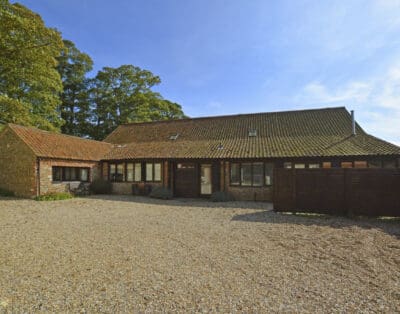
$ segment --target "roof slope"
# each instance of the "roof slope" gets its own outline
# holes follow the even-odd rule
[[[137,123],[121,125],[104,140],[109,143],[118,144],[105,158],[110,159],[145,158],[258,158],[281,157],[326,156],[361,155],[400,155],[400,148],[394,145],[376,138],[365,133],[360,126],[356,125],[356,135],[352,136],[352,128],[351,115],[344,107],[321,109],[251,114],[188,119],[145,123]],[[256,130],[257,136],[249,137],[249,130]],[[169,138],[174,135],[178,135],[174,141]]]
[[[112,145],[108,143],[80,138],[42,130],[32,127],[27,127],[14,124],[8,124],[8,127],[15,132],[18,137],[29,146],[36,156],[40,157],[57,158],[79,160],[87,160],[94,161],[101,160],[106,154],[110,152]]]

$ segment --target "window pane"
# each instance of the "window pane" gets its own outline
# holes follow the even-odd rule
[[[124,164],[120,163],[121,164],[117,164],[116,173],[115,177],[118,182],[124,181]]]
[[[367,168],[367,162],[365,161],[355,161],[354,163],[354,167],[357,168]]]
[[[295,169],[304,169],[305,168],[305,164],[301,163],[296,163],[294,166]]]
[[[273,172],[274,164],[272,163],[265,163],[265,185],[272,185],[273,183]]]
[[[133,181],[134,179],[134,164],[132,163],[127,163],[127,171],[126,178],[127,176],[127,181]]]
[[[116,165],[114,164],[110,164],[110,180],[112,181],[116,181],[115,171],[116,169]]]
[[[382,162],[380,161],[369,161],[368,163],[368,167],[371,168],[381,168],[382,166]]]
[[[284,162],[284,163],[283,167],[287,169],[293,168],[292,167],[292,163],[290,162]]]
[[[153,164],[151,163],[146,163],[146,181],[153,181]]]
[[[80,181],[88,181],[88,169],[86,168],[82,168],[80,171]]]
[[[322,168],[331,168],[331,162],[323,162],[322,166],[324,167]]]
[[[387,161],[383,161],[383,168],[396,168],[396,161],[394,160],[385,160]]]
[[[240,164],[238,163],[232,163],[231,165],[230,182],[231,185],[239,185],[240,183]]]
[[[251,186],[252,184],[252,179],[251,170],[252,166],[251,163],[243,163],[241,169],[241,184],[244,186]]]
[[[155,163],[154,166],[154,181],[161,181],[161,163]]]
[[[253,186],[262,186],[263,184],[263,163],[253,163]]]
[[[341,168],[351,168],[353,167],[353,163],[351,162],[341,162]]]
[[[317,163],[311,163],[313,164],[309,164],[309,168],[311,169],[320,168],[320,165]]]
[[[62,181],[62,168],[60,167],[52,167],[53,177],[53,181]]]
[[[142,168],[141,163],[135,163],[135,173],[134,177],[135,181],[141,181],[142,179],[141,180],[142,174]]]
[[[64,180],[67,181],[71,181],[72,174],[71,173],[71,168],[67,167],[65,167],[64,170]]]

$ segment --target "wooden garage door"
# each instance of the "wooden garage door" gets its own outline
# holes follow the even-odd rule
[[[175,186],[175,196],[180,197],[199,197],[199,191],[198,168],[196,163],[177,163],[175,169],[175,174],[174,178]]]

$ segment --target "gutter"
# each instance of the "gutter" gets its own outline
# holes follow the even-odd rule
[[[40,159],[38,156],[36,160],[37,167],[36,172],[37,170],[36,177],[36,181],[37,187],[36,192],[36,196],[40,196]]]

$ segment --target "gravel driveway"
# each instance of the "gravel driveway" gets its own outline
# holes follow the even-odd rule
[[[145,312],[321,312],[400,312],[400,220],[351,219],[278,214],[269,210],[270,205],[265,203],[229,203],[217,204],[199,200],[185,201],[181,200],[161,201],[137,197],[103,196],[52,202],[41,202],[0,198],[0,312]]]

